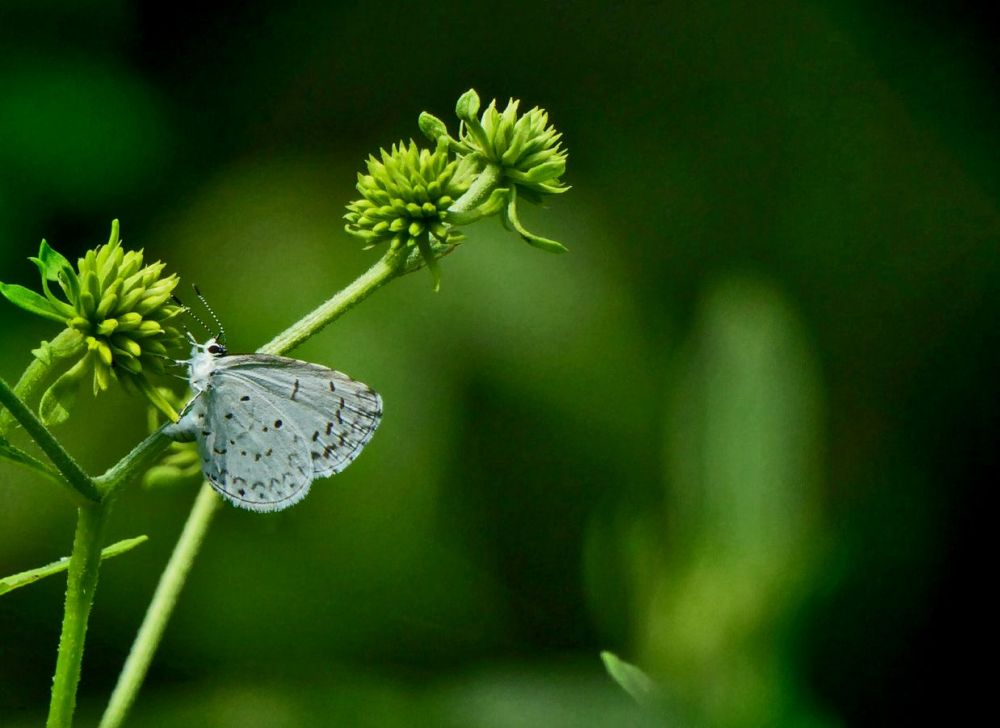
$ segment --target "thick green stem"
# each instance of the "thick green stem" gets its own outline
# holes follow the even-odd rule
[[[214,515],[222,502],[206,482],[202,487],[179,540],[158,585],[101,722],[100,728],[115,728],[121,725],[140,688],[166,626]],[[259,349],[260,353],[283,354],[299,345],[391,280],[407,272],[405,251],[390,251],[361,276],[333,297]],[[145,458],[162,447],[154,434],[134,450],[125,460],[102,477],[102,485],[110,493],[134,471],[131,461]]]
[[[180,593],[214,516],[221,505],[221,501],[208,484],[203,484],[179,540],[163,573],[105,712],[98,728],[113,728],[121,725],[138,692]]]
[[[487,201],[493,191],[499,184],[503,175],[503,169],[498,164],[488,164],[478,175],[467,191],[448,208],[453,212],[466,212],[475,208]]]
[[[80,676],[87,626],[97,584],[101,557],[101,544],[104,527],[110,507],[108,503],[81,506],[78,510],[77,524],[69,570],[63,622],[47,724],[47,728],[63,728],[71,725],[76,702],[76,691]]]
[[[0,402],[23,427],[45,453],[63,476],[78,504],[100,502],[101,496],[93,481],[80,467],[73,458],[62,446],[27,406],[19,398],[4,380],[0,377]]]

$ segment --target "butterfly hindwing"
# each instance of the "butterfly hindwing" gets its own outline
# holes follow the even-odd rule
[[[249,387],[238,388],[214,385],[206,389],[194,402],[191,413],[197,428],[195,433],[204,474],[218,492],[238,506],[257,511],[281,510],[300,500],[307,494],[313,475],[306,441],[294,424],[274,407],[265,393],[255,392]]]
[[[371,438],[379,423],[382,413],[381,397],[366,385],[327,367],[282,357],[263,355],[232,355],[220,359],[212,377],[224,385],[231,377],[273,403],[305,439],[314,477],[324,477],[340,472],[352,462]]]

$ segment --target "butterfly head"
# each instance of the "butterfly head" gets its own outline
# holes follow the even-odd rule
[[[203,351],[211,356],[216,357],[224,356],[227,354],[227,350],[224,344],[221,343],[214,337],[208,340],[203,346]]]
[[[200,391],[215,368],[217,359],[227,355],[227,349],[214,337],[202,344],[192,340],[192,348],[191,357],[188,362],[189,374],[191,385],[196,391]]]

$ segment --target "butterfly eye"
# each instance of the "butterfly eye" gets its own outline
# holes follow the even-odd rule
[[[215,355],[220,354],[224,354],[225,350],[222,346],[215,344],[211,344],[207,349],[208,353]]]

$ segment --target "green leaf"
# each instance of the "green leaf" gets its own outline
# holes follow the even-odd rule
[[[79,294],[79,281],[71,263],[63,256],[48,245],[47,241],[43,239],[40,246],[38,257],[29,258],[39,269],[42,275],[42,286],[49,301],[66,315],[72,316],[74,312],[73,307],[65,304],[54,296],[49,287],[48,282],[57,281],[70,302],[75,301]]]
[[[85,356],[70,369],[66,372],[43,394],[39,406],[39,417],[46,426],[58,425],[66,421],[69,416],[69,411],[76,399],[83,379],[88,369],[89,356]]]
[[[68,568],[70,561],[69,557],[63,557],[57,561],[45,566],[19,573],[0,579],[0,595],[35,582],[43,578],[62,572]],[[149,539],[145,534],[137,537],[120,541],[102,550],[101,555],[102,559],[110,558],[125,553]]]
[[[53,468],[29,454],[12,445],[4,438],[0,435],[0,459],[4,459],[23,466],[51,479],[58,481],[60,477],[57,471]]]
[[[660,701],[659,691],[655,683],[639,668],[621,659],[611,652],[602,651],[600,655],[606,669],[612,679],[634,699],[640,705],[650,707],[657,705]]]
[[[0,283],[0,293],[13,304],[29,312],[60,323],[65,323],[67,317],[51,301],[37,293],[20,285]]]
[[[556,241],[535,235],[526,230],[520,222],[517,216],[516,205],[517,196],[516,191],[517,187],[511,187],[510,190],[509,200],[504,217],[505,221],[528,243],[533,246],[550,252],[561,253],[567,252],[567,248]]]
[[[48,245],[47,241],[43,239],[40,245],[39,253],[37,258],[28,258],[38,266],[44,278],[49,281],[58,282],[60,273],[67,270],[72,273],[73,269],[69,261],[63,256]]]

